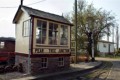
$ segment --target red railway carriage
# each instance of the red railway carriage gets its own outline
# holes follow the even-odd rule
[[[11,52],[2,52],[4,53],[0,53],[0,63],[2,61],[6,61],[10,60],[10,59],[15,57],[15,53]]]
[[[9,63],[14,62],[15,54],[15,39],[14,38],[10,38],[0,37],[0,63],[7,62],[5,63]]]

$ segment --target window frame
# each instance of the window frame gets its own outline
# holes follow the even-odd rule
[[[35,23],[35,28],[34,26],[35,32],[35,36],[34,34],[35,38],[35,45],[38,46],[43,46],[41,45],[49,46],[53,46],[54,47],[59,46],[63,46],[68,47],[69,43],[70,42],[66,42],[68,43],[64,45],[59,44],[61,43],[60,40],[61,40],[60,33],[61,25],[63,25],[67,27],[67,38],[68,40],[67,41],[69,41],[69,32],[68,34],[69,30],[69,25],[65,24],[52,21],[42,19],[38,18],[37,17],[34,23]],[[36,36],[37,33],[36,32],[37,28],[36,30],[37,26],[37,20],[45,21],[47,25],[46,26],[46,40],[44,44],[37,43],[37,39],[36,41],[37,38],[37,34]],[[49,33],[49,25],[50,27],[49,23],[57,24],[57,28],[58,26],[57,31],[58,31],[56,39],[56,41],[57,39],[56,44],[50,44]]]
[[[66,40],[67,44],[61,44],[61,33],[60,36],[60,45],[63,46],[67,46],[68,44],[68,39],[69,41],[68,37],[69,39],[68,35],[69,37],[68,30],[68,25],[62,24],[60,24],[60,34],[61,32],[62,27],[63,25],[66,29],[67,26],[67,42]]]
[[[0,43],[0,49],[3,49],[5,47],[5,43],[6,42],[2,41]],[[4,45],[2,45],[3,42]]]
[[[44,68],[48,68],[48,58],[44,57],[41,58],[41,67],[43,70]],[[47,59],[45,60],[45,59]],[[42,61],[44,61],[42,62]],[[46,64],[44,65],[44,64]],[[42,60],[43,59],[43,60]],[[46,66],[45,66],[46,65]]]
[[[103,42],[103,47],[106,48],[106,44],[104,43]]]
[[[28,20],[23,21],[23,30],[22,30],[22,35],[23,37],[29,37],[30,34],[30,27],[32,27],[30,26],[30,19]],[[27,24],[27,26],[25,26]],[[25,23],[27,23],[25,24]]]
[[[58,37],[59,35],[58,33],[59,33],[59,24],[54,22],[49,22],[49,27],[48,30],[50,32],[51,30],[53,32],[57,31],[58,32],[55,39],[56,40],[56,42],[52,41],[52,43],[50,43],[50,38],[52,38],[54,36],[50,37],[49,35],[51,34],[48,33],[48,43],[49,45],[58,45],[58,39],[60,38]],[[54,24],[52,25],[53,28],[52,29],[50,29],[50,24]],[[57,27],[58,28],[58,30],[57,29],[55,30],[55,27]],[[57,26],[54,26],[57,25]],[[57,36],[58,35],[58,36]]]
[[[58,60],[58,66],[60,67],[64,66],[64,57],[59,57]]]
[[[36,29],[35,27],[36,31],[36,36],[35,34],[36,38],[36,44],[45,45],[46,43],[47,42],[42,43],[42,41],[43,37],[44,37],[46,38],[47,40],[47,25],[47,21],[39,19],[37,19],[36,23]],[[42,22],[42,26],[41,28],[42,30],[40,36],[41,34],[42,38],[41,36],[41,42],[39,43],[37,43],[37,35],[38,37],[37,32],[37,28],[39,28],[38,23],[37,22],[40,21]],[[44,28],[45,29],[44,27],[43,29],[43,23],[45,22],[46,23],[46,35],[44,36],[43,35],[42,31],[43,33],[43,31]]]

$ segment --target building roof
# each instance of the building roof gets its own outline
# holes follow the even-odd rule
[[[108,43],[114,44],[116,43],[108,41],[102,40],[97,41],[99,42]]]
[[[47,12],[46,12],[39,10],[28,7],[24,6],[20,6],[18,9],[18,10],[14,18],[13,23],[16,23],[17,21],[16,17],[17,17],[22,9],[23,9],[31,16],[33,16],[41,18],[50,20],[58,22],[67,24],[72,25],[69,21],[62,16],[54,14]]]
[[[0,37],[0,41],[10,41],[15,42],[15,38],[11,37]]]

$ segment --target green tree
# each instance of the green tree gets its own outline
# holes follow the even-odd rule
[[[94,4],[87,5],[85,1],[83,0],[82,0],[78,1],[77,10],[78,11],[77,14],[77,22],[78,20],[77,26],[78,24],[77,31],[77,36],[78,40],[77,41],[79,42],[76,42],[80,45],[77,46],[79,50],[80,49],[83,47],[84,47],[84,41],[86,41],[86,38],[88,43],[87,50],[88,52],[91,56],[92,58],[92,36],[93,34],[94,46],[94,54],[97,54],[97,45],[98,41],[102,36],[106,34],[110,34],[110,31],[107,30],[109,29],[115,25],[115,17],[111,15],[111,12],[108,12],[104,10],[100,9],[95,9],[93,5]],[[71,19],[71,20],[74,25],[75,22],[75,16],[74,11],[73,9],[73,13]],[[72,31],[72,35],[76,34],[75,33],[75,27],[73,27]]]

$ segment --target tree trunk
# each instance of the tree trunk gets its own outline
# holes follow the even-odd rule
[[[89,33],[88,36],[88,43],[87,50],[90,56],[92,57],[92,44],[91,33]]]

